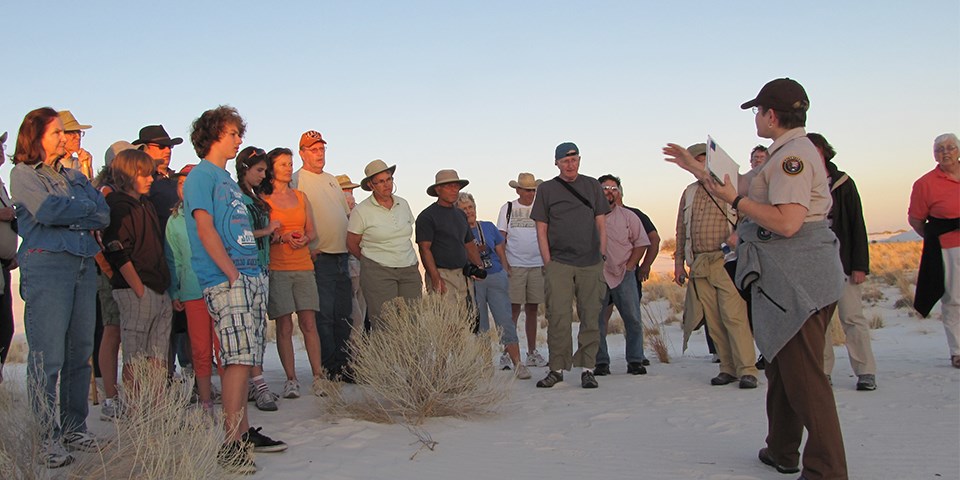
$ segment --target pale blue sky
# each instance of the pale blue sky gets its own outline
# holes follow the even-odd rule
[[[94,125],[82,142],[100,166],[106,146],[118,139],[134,140],[141,126],[161,122],[172,135],[187,138],[190,124],[203,110],[225,103],[237,107],[249,124],[245,145],[294,147],[303,130],[318,129],[329,142],[327,170],[360,179],[364,165],[375,157],[397,165],[398,194],[408,199],[416,212],[433,200],[424,193],[439,168],[454,168],[471,182],[481,219],[493,219],[500,205],[516,196],[506,184],[524,170],[546,179],[556,175],[552,154],[558,142],[576,141],[583,155],[581,172],[593,176],[611,172],[623,178],[626,202],[649,212],[665,239],[673,236],[678,195],[692,178],[662,160],[661,147],[668,141],[691,145],[711,135],[744,166],[753,145],[770,142],[756,137],[752,114],[739,109],[766,81],[786,75],[803,83],[811,99],[807,130],[823,133],[838,151],[837,164],[858,182],[871,232],[904,227],[911,182],[933,166],[932,138],[960,127],[960,3],[953,0],[902,2],[613,2],[507,2],[202,2],[18,2],[3,7],[0,131],[11,131],[7,152],[11,154],[19,125],[27,111],[42,106],[71,110],[81,122]],[[173,150],[174,167],[198,161],[188,141]]]

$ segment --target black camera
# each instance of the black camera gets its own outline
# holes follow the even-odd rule
[[[463,268],[463,274],[468,277],[474,277],[478,279],[485,279],[487,276],[487,272],[486,270],[468,262]]]

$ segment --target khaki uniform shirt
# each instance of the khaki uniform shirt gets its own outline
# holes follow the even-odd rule
[[[770,158],[751,182],[748,196],[751,200],[770,205],[788,204],[793,203],[803,205],[808,211],[804,221],[809,222],[824,220],[831,209],[832,201],[826,168],[817,150],[807,137],[804,128],[796,128],[790,130],[775,141],[769,149]]]

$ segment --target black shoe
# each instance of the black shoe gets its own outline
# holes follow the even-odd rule
[[[248,431],[241,436],[241,441],[252,446],[254,452],[268,453],[285,451],[288,448],[287,444],[281,441],[274,440],[260,433],[261,427],[256,428],[250,427]]]
[[[649,359],[645,358],[643,358],[641,362],[641,365],[644,366],[650,366],[650,362]]]
[[[608,364],[604,364],[596,364],[593,375],[598,376],[606,376],[611,374],[611,372]]]
[[[758,385],[758,381],[756,377],[752,375],[744,375],[740,378],[739,385],[739,389],[755,389]]]
[[[876,382],[875,375],[871,374],[866,374],[858,376],[858,381],[855,388],[859,391],[872,391],[876,390],[877,386]]]
[[[642,363],[628,363],[627,373],[633,375],[644,375],[648,373],[646,369]]]
[[[755,364],[755,367],[759,370],[764,370],[767,364],[766,360],[763,356],[762,354],[761,354]]]
[[[758,455],[759,460],[766,465],[774,467],[779,473],[787,474],[798,473],[801,469],[796,466],[791,467],[778,464],[769,452],[767,448],[760,448]]]
[[[735,381],[737,381],[737,377],[724,372],[722,372],[715,377],[711,379],[710,384],[716,386],[720,386],[729,384]]]
[[[240,441],[233,441],[222,444],[217,454],[217,462],[220,467],[234,474],[251,475],[257,473],[257,468],[249,451],[245,443]]]
[[[563,376],[562,372],[550,371],[543,379],[537,382],[536,386],[539,388],[550,388],[563,380]]]
[[[592,372],[588,371],[583,371],[581,375],[581,387],[587,389],[598,388],[599,385]]]

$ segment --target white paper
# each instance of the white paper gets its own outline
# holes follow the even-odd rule
[[[730,157],[715,141],[712,137],[708,135],[707,142],[707,153],[706,168],[713,178],[719,183],[724,184],[725,175],[729,175],[731,181],[736,183],[739,175],[739,164]]]

